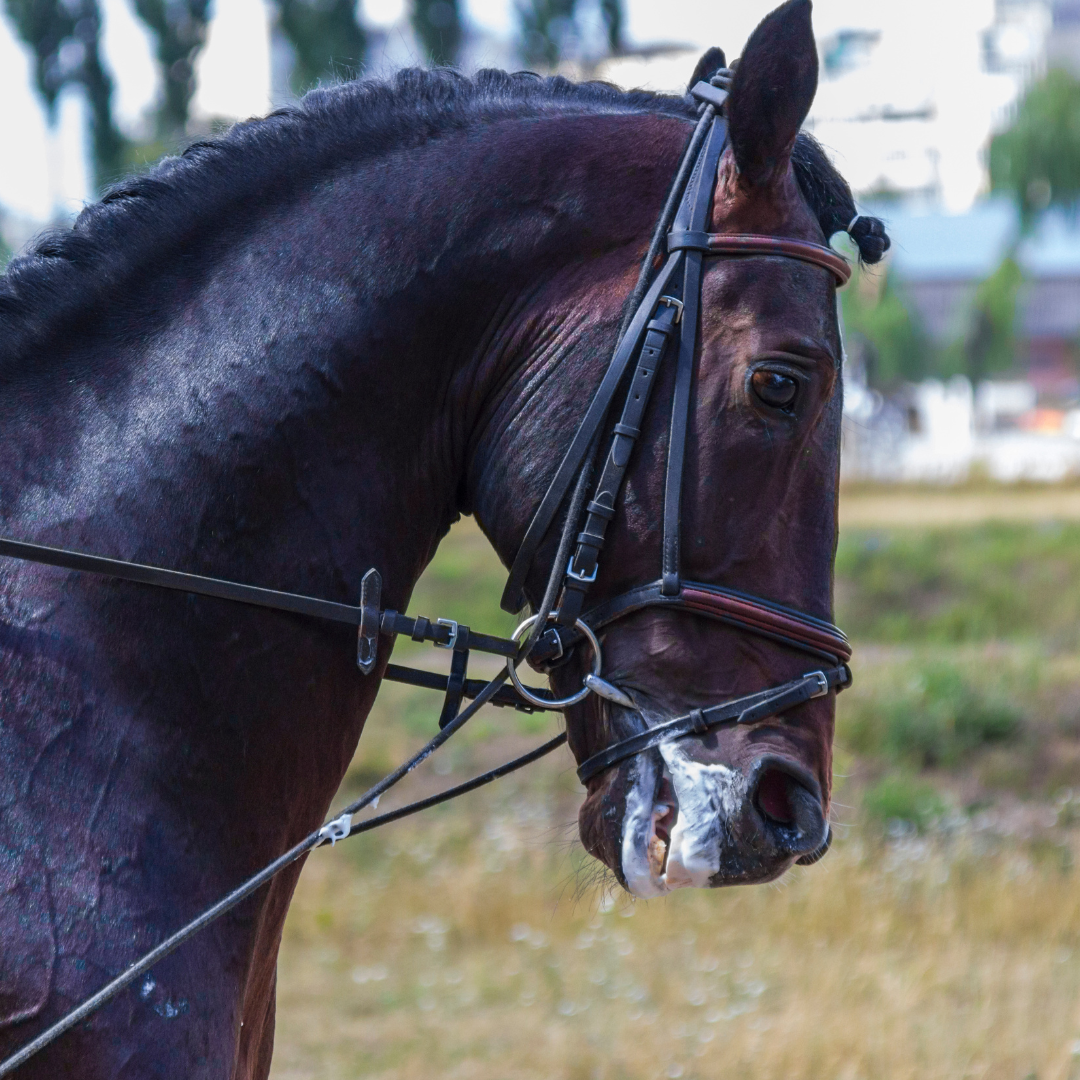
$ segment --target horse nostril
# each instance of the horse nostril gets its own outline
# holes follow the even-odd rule
[[[789,825],[796,819],[791,800],[791,787],[797,782],[788,773],[776,768],[769,768],[764,771],[759,780],[755,795],[755,802],[761,813],[768,819],[781,825]]]
[[[760,815],[772,842],[780,852],[790,855],[802,855],[816,850],[821,847],[828,833],[820,795],[812,778],[800,776],[801,769],[774,759],[761,762],[752,798],[753,806]]]

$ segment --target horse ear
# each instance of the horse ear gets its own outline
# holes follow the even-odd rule
[[[708,49],[698,61],[687,87],[688,91],[700,81],[707,81],[721,69],[726,68],[726,59],[723,50],[715,46]]]
[[[754,31],[737,63],[727,106],[732,147],[741,179],[752,185],[765,184],[786,171],[794,141],[814,99],[818,78],[818,56],[811,23],[812,0],[789,0],[764,19]]]

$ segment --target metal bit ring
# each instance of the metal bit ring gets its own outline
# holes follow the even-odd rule
[[[520,681],[516,669],[514,657],[507,657],[507,668],[510,678],[519,694],[529,703],[545,709],[559,710],[584,700],[592,691],[587,685],[573,695],[560,699],[547,699],[536,696]],[[594,654],[592,674],[599,677],[602,667],[602,655],[600,643],[591,628],[578,618],[575,622],[575,628],[583,634],[589,642]],[[521,622],[511,636],[515,641],[525,631],[533,626],[538,616],[534,615]]]

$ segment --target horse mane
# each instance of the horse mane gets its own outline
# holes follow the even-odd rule
[[[443,134],[502,119],[530,116],[649,113],[695,120],[699,104],[688,95],[680,97],[637,90],[625,91],[604,82],[573,83],[563,77],[484,70],[469,78],[447,69],[426,70],[405,68],[390,79],[356,81],[310,91],[298,104],[277,110],[266,117],[238,123],[220,138],[193,143],[180,156],[166,158],[143,174],[123,179],[81,212],[70,227],[46,231],[10,263],[0,282],[0,339],[9,360],[27,344],[87,318],[105,296],[123,306],[126,283],[153,267],[175,260],[195,235],[208,235],[217,223],[233,223],[270,199],[288,196],[343,166],[422,144]],[[855,211],[849,187],[814,140],[804,133],[799,135],[792,160],[799,183],[826,236],[843,229]]]

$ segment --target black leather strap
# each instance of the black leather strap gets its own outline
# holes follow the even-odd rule
[[[616,349],[611,362],[560,465],[532,519],[516,555],[501,600],[502,609],[516,613],[524,603],[523,587],[537,551],[560,508],[570,486],[576,478],[595,435],[606,418],[611,404],[659,297],[665,291],[682,256],[676,253],[670,255],[654,281]]]
[[[691,405],[693,376],[698,342],[703,252],[691,249],[684,252],[683,311],[675,389],[673,396],[664,500],[661,578],[665,595],[677,595],[679,587],[681,500],[685,452]],[[688,187],[688,198],[676,219],[673,232],[699,232],[707,227],[719,159],[727,140],[727,121],[718,116],[713,122],[699,159],[699,165]]]
[[[440,729],[444,728],[457,716],[463,697],[469,657],[469,643],[470,631],[468,626],[458,625],[451,661],[451,667],[447,682],[443,705],[438,722]]]
[[[700,735],[722,724],[753,724],[782,713],[815,697],[822,696],[832,689],[841,689],[851,681],[850,671],[845,664],[811,673],[777,687],[703,709],[696,709],[685,715],[655,726],[613,744],[586,760],[577,770],[578,778],[583,784],[605,769],[634,755],[688,735]]]
[[[270,609],[360,626],[365,612],[361,606],[355,607],[321,599],[212,578],[22,541],[0,538],[0,555],[76,571],[89,572],[122,580],[217,598]]]
[[[392,664],[387,665],[384,678],[388,680],[445,693],[448,688],[449,677],[440,673]],[[504,685],[499,688],[488,703],[501,707],[511,707],[526,713],[544,711],[520,697],[512,686]],[[464,678],[462,694],[466,698],[472,700],[487,686],[486,680]],[[533,693],[542,697],[548,690],[533,687],[528,687]]]
[[[615,426],[615,433],[587,514],[585,528],[578,538],[578,544],[565,578],[556,621],[562,626],[573,626],[583,607],[589,584],[595,579],[598,559],[607,528],[614,515],[615,507],[640,430],[643,418],[667,344],[675,329],[679,308],[674,304],[666,304],[650,322],[627,393],[620,421]]]
[[[379,632],[387,636],[406,635],[417,641],[429,641],[444,647],[451,647],[451,640],[454,633],[454,625],[445,623],[432,623],[422,616],[414,618],[399,613],[389,608],[382,613]],[[505,657],[516,657],[519,647],[517,643],[509,639],[474,632],[463,626],[458,626],[458,634],[463,630],[468,631],[468,648]]]
[[[609,599],[587,610],[582,617],[584,622],[596,631],[633,612],[652,606],[667,607],[714,620],[799,651],[833,666],[850,658],[851,649],[844,634],[833,624],[789,607],[736,590],[683,580],[679,594],[667,597],[662,590],[662,580],[657,580]],[[539,641],[530,656],[530,663],[542,671],[569,652],[582,638],[576,629],[560,627],[557,634],[551,630]],[[687,600],[694,593],[710,595],[719,601],[711,608]],[[777,618],[768,619],[770,613]]]
[[[680,355],[672,417],[682,417],[678,424],[673,420],[665,501],[665,572],[668,568],[668,542],[675,544],[670,560],[676,571],[678,566],[678,514],[686,425],[690,407],[690,397],[700,301],[702,252],[693,249],[684,253],[681,301],[669,300],[669,310],[659,312],[648,322],[646,337],[609,453],[592,502],[614,510],[641,425],[649,395],[667,340],[677,320],[680,326]],[[676,225],[698,230],[707,225],[718,161],[726,141],[727,121],[714,119],[698,154],[675,220]],[[590,515],[566,575],[557,617],[558,624],[571,628],[583,609],[588,588],[595,579],[601,546],[610,518],[605,515]],[[677,592],[677,574],[665,574]],[[674,529],[668,523],[669,513],[677,516]],[[679,460],[671,462],[670,451],[674,450]]]

